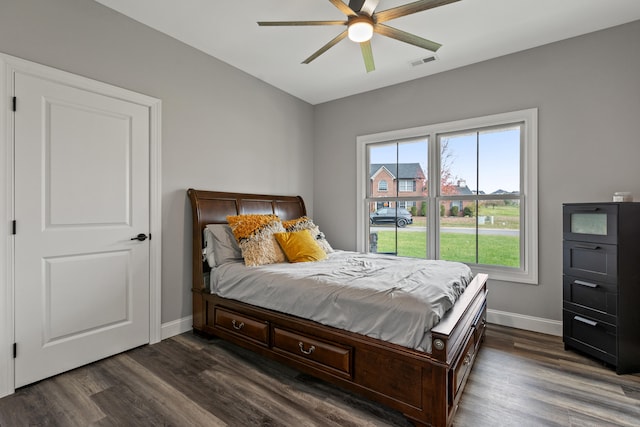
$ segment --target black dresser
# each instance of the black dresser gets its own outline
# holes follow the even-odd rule
[[[563,205],[563,339],[566,349],[573,348],[599,359],[614,367],[618,374],[640,372],[640,203],[625,202],[621,203],[572,203]]]

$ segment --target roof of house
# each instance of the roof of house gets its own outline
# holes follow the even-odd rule
[[[458,195],[470,195],[474,194],[469,188],[466,184],[463,186],[455,186],[457,196]]]
[[[424,178],[424,173],[419,163],[385,163],[381,164],[370,164],[370,179],[382,168],[387,169],[396,179],[407,179]]]

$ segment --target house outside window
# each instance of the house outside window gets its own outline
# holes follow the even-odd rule
[[[476,272],[487,272],[495,279],[537,284],[537,109],[521,111],[358,137],[358,250],[368,250],[371,233],[375,233],[376,251],[410,257],[466,262]],[[404,208],[412,214],[412,222],[401,227],[392,221],[382,224],[368,217],[380,206]],[[376,186],[366,184],[384,176],[391,184],[384,195],[375,191]]]

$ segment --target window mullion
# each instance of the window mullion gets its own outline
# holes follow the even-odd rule
[[[438,138],[434,133],[428,136],[428,209],[427,234],[427,258],[432,259],[439,259],[439,197],[440,189],[440,165],[439,142]]]
[[[476,131],[476,191],[476,195],[478,194],[480,187],[480,133]],[[477,220],[477,205],[476,208],[476,222],[475,245],[475,263],[478,264],[479,262],[479,234]]]

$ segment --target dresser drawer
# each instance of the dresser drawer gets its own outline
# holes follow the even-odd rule
[[[273,333],[273,349],[295,359],[302,359],[315,362],[320,368],[352,378],[352,349],[349,347],[316,339],[297,332],[289,331],[274,326]]]
[[[581,314],[565,309],[563,312],[563,328],[565,343],[574,344],[578,344],[578,348],[597,356],[608,355],[615,360],[617,354],[616,337],[616,328],[615,326]]]
[[[569,303],[589,308],[614,317],[617,315],[617,285],[598,281],[583,279],[565,275],[563,278],[563,299],[565,303]]]
[[[468,375],[475,359],[475,333],[472,333],[468,339],[468,341],[464,349],[459,356],[449,373],[450,377],[450,401],[453,402],[461,386]]]
[[[263,345],[267,346],[269,341],[269,324],[265,321],[254,319],[242,314],[216,307],[215,312],[215,327],[220,328],[238,335],[258,342]]]
[[[581,204],[577,205],[567,204],[563,206],[563,238],[566,240],[574,240],[586,242],[599,243],[616,244],[618,231],[618,206],[614,204]]]
[[[617,245],[571,241],[564,241],[563,248],[564,274],[586,279],[611,283],[616,283],[618,274],[617,261]]]

